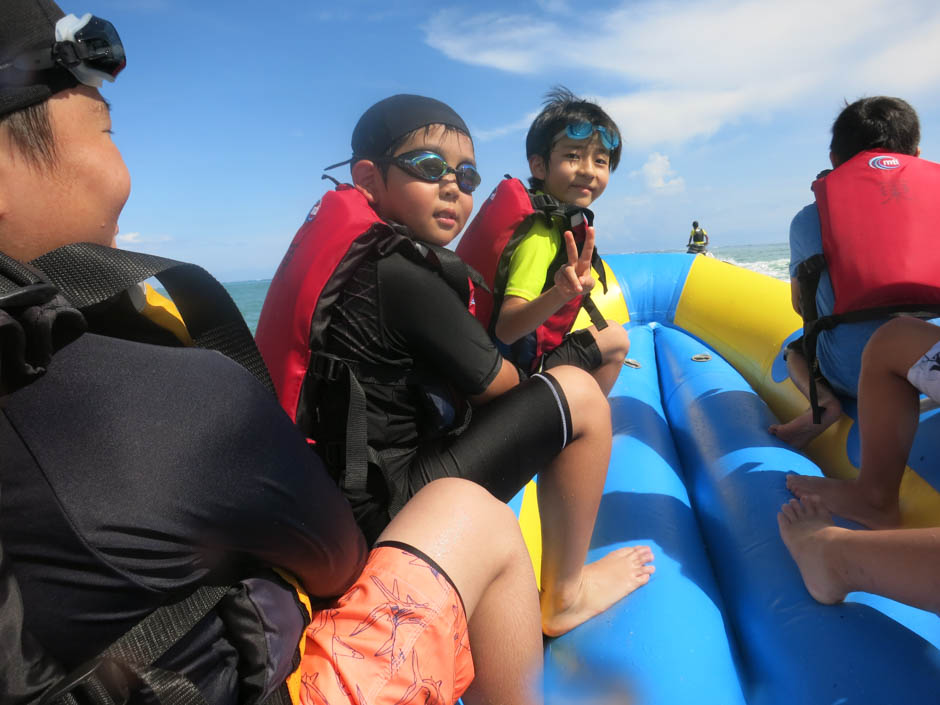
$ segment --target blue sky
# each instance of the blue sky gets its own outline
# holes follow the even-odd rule
[[[79,6],[61,0],[65,12],[92,12],[114,22],[127,48],[128,69],[102,91],[113,107],[115,139],[132,171],[133,190],[120,222],[119,245],[198,263],[224,281],[270,277],[306,212],[330,184],[321,180],[322,167],[349,157],[350,131],[361,113],[377,100],[399,92],[427,94],[451,104],[471,126],[482,178],[478,205],[505,173],[527,177],[523,137],[547,90],[556,83],[599,101],[619,123],[626,141],[621,163],[594,209],[601,253],[674,249],[683,246],[693,219],[701,220],[716,245],[785,242],[792,214],[812,199],[810,181],[827,163],[829,127],[845,100],[883,93],[907,98],[921,114],[923,156],[940,162],[940,5],[934,0],[711,0],[679,2],[533,0],[529,2],[390,0],[281,1],[89,0]]]

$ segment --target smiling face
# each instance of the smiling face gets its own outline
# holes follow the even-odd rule
[[[530,167],[533,177],[543,180],[545,192],[563,202],[583,207],[587,207],[603,193],[609,180],[610,172],[610,153],[596,137],[579,141],[565,136],[557,140],[553,145],[547,166],[542,155],[534,155],[530,157]]]
[[[394,164],[390,165],[384,180],[378,172],[378,167],[370,162],[364,162],[370,165],[377,177],[370,179],[368,184],[361,184],[357,176],[358,164],[354,166],[354,180],[367,190],[380,217],[407,226],[416,240],[442,246],[447,245],[461,232],[473,207],[473,196],[458,189],[455,173],[449,173],[437,182],[424,181],[409,174]],[[441,125],[432,125],[426,130],[422,127],[394,151],[393,157],[420,150],[436,152],[453,168],[466,163],[475,165],[472,141],[463,133],[446,129]]]
[[[55,158],[49,166],[30,163],[12,143],[5,127],[0,127],[0,249],[23,262],[60,246],[76,242],[90,242],[112,246],[118,229],[118,217],[129,195],[130,176],[121,156],[111,139],[111,121],[108,106],[95,88],[81,86],[58,93],[47,101],[47,107],[55,145]]]

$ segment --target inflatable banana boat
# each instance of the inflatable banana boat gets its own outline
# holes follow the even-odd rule
[[[779,535],[775,515],[790,495],[784,484],[787,472],[852,477],[857,472],[859,449],[855,406],[845,403],[846,416],[812,443],[806,454],[794,450],[766,431],[772,422],[789,420],[807,408],[806,400],[788,379],[781,349],[801,332],[801,321],[791,309],[788,284],[714,259],[683,254],[638,254],[607,257],[609,293],[596,299],[604,315],[629,327],[632,350],[610,398],[614,436],[612,458],[589,557],[592,561],[620,546],[646,544],[654,549],[656,570],[650,582],[605,613],[548,644],[545,656],[549,702],[633,702],[645,705],[753,705],[776,704],[876,705],[940,703],[940,620],[936,615],[869,594],[853,593],[839,606],[822,606],[810,596]],[[932,410],[924,413],[902,486],[902,514],[906,527],[940,525],[940,419]],[[540,553],[539,524],[533,483],[513,501],[537,567]],[[603,690],[603,700],[592,699],[594,690]]]

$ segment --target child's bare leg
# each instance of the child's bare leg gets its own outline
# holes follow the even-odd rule
[[[622,548],[589,565],[584,565],[598,510],[610,457],[611,441],[610,408],[598,387],[586,372],[570,366],[560,366],[550,371],[563,389],[569,406],[573,427],[573,439],[549,467],[538,476],[538,497],[542,529],[541,605],[543,630],[546,635],[557,637],[603,611],[647,581],[653,571],[651,550],[647,546]]]
[[[831,512],[875,529],[892,528],[901,523],[898,497],[900,484],[919,420],[919,393],[908,381],[906,375],[911,366],[940,339],[940,328],[916,319],[898,318],[880,327],[872,337],[865,349],[859,386],[859,428],[861,440],[861,468],[857,479],[848,481],[791,475],[787,479],[788,488],[797,496],[817,495]]]
[[[817,382],[818,403],[823,409],[820,425],[813,423],[812,410],[807,411],[785,424],[774,424],[769,427],[769,432],[797,449],[803,448],[839,419],[842,412],[841,403],[827,384]],[[805,397],[809,398],[810,371],[805,356],[794,350],[790,350],[787,356],[787,364],[789,375],[794,384]]]
[[[415,494],[380,536],[378,541],[399,541],[419,549],[435,561],[453,581],[461,596],[467,612],[469,635],[476,676],[463,698],[466,703],[514,703],[531,704],[541,702],[542,640],[537,589],[531,563],[515,516],[509,508],[476,483],[460,479],[448,478],[434,481]]]
[[[608,326],[599,332],[593,325],[589,329],[593,333],[597,345],[602,357],[601,365],[591,372],[605,396],[608,396],[622,369],[623,362],[629,352],[630,344],[628,332],[623,326],[613,321],[608,321]]]
[[[800,500],[792,500],[781,508],[778,523],[783,540],[797,564],[809,592],[818,601],[829,604],[841,601],[849,591],[862,591],[877,594],[935,612],[940,612],[940,528],[869,531],[863,530],[854,531],[834,526],[829,513],[816,496],[808,496]]]

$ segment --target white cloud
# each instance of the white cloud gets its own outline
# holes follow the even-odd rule
[[[118,245],[124,247],[145,245],[172,241],[173,238],[167,235],[155,235],[145,236],[138,232],[121,233],[117,236],[116,241]]]
[[[531,73],[545,65],[545,52],[538,50],[558,41],[559,25],[549,20],[533,20],[532,15],[511,15],[492,12],[473,16],[458,10],[449,9],[436,12],[424,26],[426,43],[453,59],[474,65],[488,66],[519,73]]]
[[[934,85],[940,80],[940,18],[936,18],[918,27],[912,27],[900,41],[887,32],[885,36],[886,41],[880,52],[861,62],[860,71],[866,82],[877,88],[871,93],[888,92],[906,93],[910,91],[916,91],[923,86]],[[891,87],[881,91],[876,89],[881,86]]]
[[[665,195],[674,195],[685,191],[685,182],[682,177],[676,176],[676,172],[672,168],[668,156],[655,152],[650,154],[647,160],[638,172],[633,172],[642,176],[648,189],[656,194]]]
[[[587,70],[623,86],[600,100],[622,127],[627,143],[636,148],[679,142],[713,134],[723,126],[745,118],[761,118],[817,97],[831,100],[883,93],[907,94],[932,91],[940,77],[940,5],[933,0],[828,0],[705,0],[696,3],[649,0],[623,0],[617,8],[582,12],[561,19],[547,13],[533,20],[531,15],[444,10],[434,14],[424,27],[428,44],[455,60],[515,73],[555,75]],[[563,9],[561,0],[540,0],[547,7]]]

